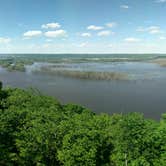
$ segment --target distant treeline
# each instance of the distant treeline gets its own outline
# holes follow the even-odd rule
[[[161,121],[159,122],[153,120],[145,119],[142,114],[136,113],[124,114],[115,114],[111,116],[107,114],[102,114],[98,115],[83,107],[71,104],[63,105],[53,98],[51,97],[41,95],[37,90],[6,89],[2,89],[2,85],[0,82],[0,165],[5,166],[89,166],[166,166],[166,114],[162,116]]]

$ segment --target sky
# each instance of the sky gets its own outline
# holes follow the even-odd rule
[[[0,53],[166,53],[166,21],[165,17],[166,13],[166,0],[0,0]]]

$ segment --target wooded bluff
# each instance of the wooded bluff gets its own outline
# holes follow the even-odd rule
[[[166,166],[166,114],[164,114],[159,122],[149,119],[145,119],[143,115],[139,113],[119,114],[107,115],[109,114],[96,114],[89,110],[81,106],[70,104],[63,105],[55,99],[51,97],[45,96],[36,90],[25,90],[14,88],[10,88],[2,89],[2,84],[0,84],[0,165],[5,166],[53,166],[106,166]]]

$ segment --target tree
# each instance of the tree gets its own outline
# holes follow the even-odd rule
[[[0,92],[2,89],[2,82],[0,80]]]
[[[156,160],[160,160],[161,149],[161,145],[159,144],[158,144],[157,140],[159,140],[159,136],[157,134],[156,135],[159,124],[154,121],[145,119],[142,114],[136,113],[130,113],[130,114],[118,116],[118,118],[114,117],[113,116],[113,121],[115,121],[114,118],[116,118],[117,122],[111,126],[115,129],[113,133],[114,141],[114,145],[115,149],[113,155],[111,156],[117,165],[121,165],[136,166],[138,165],[143,166],[156,166],[155,163]]]
[[[70,166],[74,165],[83,166],[90,166],[88,165],[95,166],[99,166],[113,165],[113,163],[110,159],[110,155],[112,152],[113,148],[111,135],[109,131],[110,117],[106,115],[100,116],[96,116],[91,114],[85,113],[82,114],[73,116],[70,120],[62,122],[59,128],[59,133],[61,133],[62,140],[62,144],[58,151],[58,158],[62,163],[64,165]]]
[[[166,114],[163,115],[161,121],[157,122],[152,120],[145,119],[142,114],[137,113],[121,114],[116,114],[111,116],[106,114],[102,114],[98,115],[81,106],[71,104],[61,105],[58,101],[51,97],[44,96],[37,92],[32,90],[30,91],[18,89],[1,89],[0,94],[0,165],[22,165],[59,166],[63,165],[67,166],[71,166],[75,165],[80,166],[115,166],[119,165],[130,166],[166,166]]]

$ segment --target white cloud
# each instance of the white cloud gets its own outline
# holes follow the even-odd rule
[[[52,42],[54,40],[50,39],[46,39],[46,42]]]
[[[147,29],[150,34],[156,34],[161,33],[161,31],[160,27],[156,26],[152,26]]]
[[[42,35],[42,32],[37,30],[31,30],[33,31],[28,31],[23,34],[24,37],[36,37]]]
[[[91,33],[82,33],[81,36],[84,37],[91,37]]]
[[[43,24],[41,27],[45,29],[52,28],[52,29],[56,28],[60,28],[62,26],[58,23],[50,23],[46,24]]]
[[[105,29],[101,26],[99,26],[91,25],[86,28],[89,30],[100,30]]]
[[[11,39],[9,38],[0,37],[0,44],[7,44],[11,42]]]
[[[88,43],[86,42],[85,42],[78,44],[74,44],[75,46],[83,48],[81,47],[87,47],[88,45]]]
[[[83,47],[84,47],[88,45],[88,43],[82,43],[78,46]]]
[[[64,30],[57,30],[53,31],[49,31],[45,32],[45,36],[48,37],[52,38],[63,37],[67,37],[67,32]]]
[[[159,37],[160,40],[166,40],[166,37],[164,36]]]
[[[113,44],[108,44],[108,47],[113,47]]]
[[[142,41],[140,40],[142,39],[131,37],[127,38],[125,38],[124,41],[127,42],[133,43],[138,42]]]
[[[120,8],[125,9],[129,9],[129,6],[127,5],[121,5]]]
[[[161,33],[160,29],[155,29],[148,32],[151,34],[157,34]]]
[[[115,22],[110,22],[112,23],[107,23],[106,26],[110,28],[117,26],[117,23]]]
[[[102,31],[100,32],[96,35],[101,36],[108,36],[114,33],[111,31]]]
[[[166,1],[166,0],[157,0],[154,2],[159,3],[165,3]]]
[[[138,27],[137,31],[140,32],[147,32],[151,34],[157,34],[162,33],[161,28],[158,26],[151,26],[146,28],[140,27]]]

